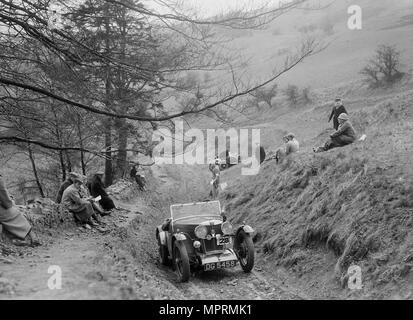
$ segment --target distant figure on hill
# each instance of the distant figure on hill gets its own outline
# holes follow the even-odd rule
[[[215,162],[210,164],[209,166],[209,170],[210,170],[212,174],[211,187],[210,197],[215,200],[218,196],[220,180],[220,172],[219,159],[216,159]]]
[[[104,173],[102,172],[97,172],[94,176],[92,180],[90,188],[91,190],[91,194],[94,198],[95,197],[101,196],[101,200],[99,202],[103,209],[106,210],[111,210],[116,208],[116,207],[113,201],[106,192],[104,184],[102,180]]]
[[[295,153],[299,151],[299,143],[295,136],[295,134],[291,133],[289,133],[283,137],[283,140],[285,144],[284,147],[279,148],[276,152],[276,157],[275,155],[276,161],[277,163],[281,162],[285,157],[293,153]]]
[[[68,175],[68,177],[61,185],[57,194],[56,199],[56,203],[60,204],[62,200],[63,193],[69,186],[73,184],[73,179],[81,177],[76,173],[74,172],[70,172]]]
[[[341,147],[348,145],[352,143],[356,140],[356,134],[347,114],[343,113],[339,116],[338,120],[340,124],[338,130],[330,136],[330,139],[323,146],[316,148],[312,148],[315,153],[327,151],[334,148]]]
[[[333,118],[333,126],[335,130],[338,130],[339,124],[338,117],[343,113],[348,114],[343,104],[343,103],[342,99],[338,98],[336,98],[335,101],[335,105],[333,108],[328,121],[329,123]]]
[[[21,214],[15,206],[8,193],[3,180],[2,176],[0,174],[0,225],[10,234],[16,238],[13,241],[14,244],[19,245],[31,245],[33,246],[40,245],[40,243],[32,230],[32,227],[25,217]]]

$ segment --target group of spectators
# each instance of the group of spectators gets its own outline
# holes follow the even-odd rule
[[[100,217],[110,214],[112,210],[116,208],[114,203],[107,193],[102,179],[105,173],[101,172],[97,172],[92,178],[91,181],[87,181],[86,177],[83,176],[74,172],[70,172],[67,180],[65,180],[60,187],[56,199],[56,203],[62,203],[74,216],[75,220],[87,228],[101,224],[101,220]]]
[[[356,141],[356,134],[355,130],[350,121],[348,113],[344,106],[341,98],[336,98],[334,106],[329,118],[329,123],[333,118],[333,125],[335,132],[331,134],[329,139],[325,143],[324,145],[313,149],[314,153],[324,152],[334,148],[341,147],[351,144]]]
[[[85,183],[86,177],[73,172],[70,172],[67,180],[61,184],[55,202],[60,203],[72,213],[76,221],[83,225],[85,228],[89,229],[93,226],[98,226],[102,223],[100,217],[110,214],[116,207],[113,201],[106,192],[102,179],[104,174],[101,172],[96,173],[90,182]],[[27,245],[36,246],[41,244],[34,232],[31,225],[24,215],[19,210],[10,196],[8,192],[3,179],[0,174],[0,224],[2,228],[8,235],[13,243],[17,245]]]
[[[336,130],[330,136],[328,140],[321,146],[313,148],[314,153],[324,152],[338,147],[342,147],[353,143],[356,139],[356,132],[350,121],[350,118],[341,98],[335,98],[335,104],[329,117],[328,122],[333,121],[333,128]],[[290,133],[283,137],[284,146],[276,151],[276,157],[277,163],[288,155],[299,151],[299,143],[293,133]]]

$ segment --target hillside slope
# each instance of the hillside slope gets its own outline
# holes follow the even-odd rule
[[[413,90],[383,98],[370,108],[355,110],[350,116],[358,132],[367,134],[368,140],[322,154],[312,154],[311,146],[322,143],[328,136],[329,130],[320,130],[320,126],[313,127],[306,137],[303,150],[298,154],[286,159],[280,166],[273,161],[265,162],[257,176],[247,177],[239,176],[239,168],[233,168],[223,174],[223,180],[230,185],[221,196],[232,222],[239,223],[246,221],[257,230],[257,245],[261,251],[261,258],[266,258],[269,270],[276,270],[277,266],[293,272],[303,282],[299,284],[312,290],[316,287],[327,287],[338,291],[332,296],[340,296],[348,294],[369,298],[411,297],[413,278],[412,272],[413,260],[413,168],[411,161],[413,154]],[[360,293],[340,289],[339,285],[345,286],[347,270],[353,264],[362,268],[364,288]],[[301,112],[311,114],[313,118],[319,117],[320,108]],[[320,292],[321,297],[332,297],[331,293],[325,296]],[[298,132],[304,140],[303,131]]]
[[[263,30],[235,30],[222,28],[216,33],[231,38],[225,46],[228,50],[248,62],[237,71],[237,76],[243,74],[246,81],[267,79],[274,68],[282,69],[286,57],[294,53],[300,46],[303,40],[309,37],[328,45],[326,49],[313,56],[306,59],[292,70],[278,79],[279,86],[284,87],[288,84],[294,84],[303,87],[309,86],[314,89],[322,88],[336,84],[345,83],[354,79],[380,44],[395,45],[401,52],[401,57],[404,62],[404,67],[411,66],[413,62],[412,47],[411,47],[413,27],[413,3],[408,0],[401,1],[379,0],[361,0],[357,1],[347,0],[334,1],[328,0],[315,0],[308,3],[316,8],[325,5],[332,4],[321,10],[313,10],[297,9],[286,13],[275,20]],[[362,9],[362,30],[350,30],[347,25],[350,16],[347,10],[351,5],[359,5]],[[210,81],[218,86],[224,81],[231,81],[231,73],[227,78],[221,74],[212,76]]]

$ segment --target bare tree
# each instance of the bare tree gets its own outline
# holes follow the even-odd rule
[[[261,102],[265,102],[270,108],[273,106],[272,103],[273,97],[274,99],[277,95],[278,91],[278,85],[275,83],[266,87],[260,88],[251,94],[256,100],[258,103]]]
[[[304,104],[308,104],[312,102],[311,93],[311,91],[309,87],[302,88],[301,99]]]
[[[283,74],[317,51],[317,41],[306,42],[295,55],[291,56],[282,67],[277,68],[261,82],[247,82],[235,70],[243,63],[229,69],[232,76],[226,84],[205,90],[198,85],[190,86],[183,79],[191,72],[215,72],[228,73],[228,62],[233,60],[222,48],[223,39],[217,36],[216,27],[237,29],[262,28],[281,15],[303,4],[306,0],[292,1],[280,7],[233,12],[225,16],[203,19],[182,13],[175,7],[170,7],[172,14],[162,14],[148,9],[136,0],[86,0],[84,6],[70,5],[61,1],[63,25],[50,25],[50,9],[48,0],[15,2],[6,0],[0,0],[0,99],[15,107],[20,107],[24,111],[12,117],[24,117],[26,113],[37,114],[31,121],[37,121],[43,116],[50,124],[35,134],[22,135],[15,131],[0,135],[0,143],[10,143],[42,147],[60,163],[63,178],[71,166],[79,165],[86,174],[88,160],[86,154],[103,158],[106,163],[106,175],[111,177],[114,163],[123,175],[129,136],[138,129],[143,136],[155,129],[155,123],[165,123],[175,118],[200,115],[220,117],[224,114],[220,109],[236,109],[238,100],[257,93],[273,93],[271,85]],[[166,111],[164,105],[174,95],[181,95],[182,99]],[[148,144],[142,143],[140,148],[144,153]],[[266,94],[265,100],[267,104],[272,105]],[[42,112],[38,113],[38,105],[42,105]]]
[[[298,104],[300,95],[298,87],[295,85],[291,85],[290,83],[284,91],[284,93],[288,102],[291,106],[295,106]]]
[[[400,53],[396,47],[392,46],[384,45],[380,45],[376,50],[375,56],[371,59],[370,59],[368,64],[361,70],[361,74],[365,76],[365,80],[369,85],[373,87],[377,87],[388,84],[392,84],[401,78],[402,74],[399,70],[400,66]]]

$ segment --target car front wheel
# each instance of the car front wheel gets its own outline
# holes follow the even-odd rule
[[[253,269],[255,256],[255,251],[253,243],[251,236],[247,233],[245,231],[241,230],[237,235],[235,240],[234,247],[237,253],[238,258],[241,266],[244,272],[249,273]]]
[[[174,247],[174,265],[178,276],[178,280],[181,282],[186,282],[189,280],[190,274],[190,266],[188,254],[185,245],[176,241],[175,240]]]

